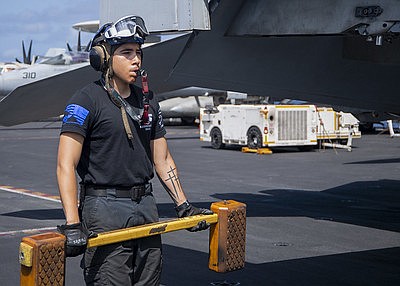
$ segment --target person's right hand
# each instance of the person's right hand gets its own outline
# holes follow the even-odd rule
[[[94,237],[97,235],[89,234],[86,228],[85,229],[81,223],[77,223],[73,224],[66,224],[59,226],[57,226],[57,230],[66,237],[65,249],[65,253],[66,257],[74,257],[84,253],[86,249],[89,236],[90,237]]]

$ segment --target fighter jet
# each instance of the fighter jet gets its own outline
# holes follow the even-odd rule
[[[78,38],[78,44],[76,52],[67,44],[68,50],[63,48],[50,48],[44,56],[40,57],[37,56],[31,61],[31,54],[32,40],[30,43],[28,53],[27,55],[23,43],[23,52],[24,58],[22,62],[17,59],[16,67],[10,71],[0,73],[0,96],[5,96],[19,86],[25,85],[43,79],[88,65],[88,50],[89,44],[82,50],[80,33],[79,31]]]
[[[29,45],[28,52],[26,52],[24,41],[22,41],[22,45],[23,59],[22,61],[17,58],[16,58],[14,62],[4,62],[0,63],[0,74],[11,71],[23,68],[26,68],[35,63],[38,58],[38,56],[34,56],[32,60],[32,58],[31,54],[32,46],[32,40],[31,40]]]

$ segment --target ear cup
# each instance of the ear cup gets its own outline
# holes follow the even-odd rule
[[[108,68],[107,64],[108,66],[109,55],[106,49],[103,45],[97,45],[93,47],[92,47],[89,54],[90,65],[97,71],[105,72],[104,71]]]

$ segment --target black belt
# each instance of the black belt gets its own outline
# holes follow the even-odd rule
[[[151,183],[141,185],[137,185],[129,188],[115,188],[111,187],[93,186],[83,186],[81,190],[84,192],[84,196],[102,196],[100,197],[114,196],[118,198],[130,198],[135,201],[139,201],[142,197],[148,195],[152,193],[152,187]]]

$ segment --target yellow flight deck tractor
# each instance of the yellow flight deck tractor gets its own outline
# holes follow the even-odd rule
[[[351,149],[351,138],[360,138],[361,134],[358,128],[358,121],[351,113],[337,112],[330,108],[311,105],[258,105],[243,104],[237,105],[223,104],[218,106],[210,106],[200,109],[200,140],[210,142],[213,148],[220,149],[226,144],[232,144],[246,146],[242,149],[249,152],[267,147],[297,146],[302,149],[316,146],[319,142],[324,146]]]

